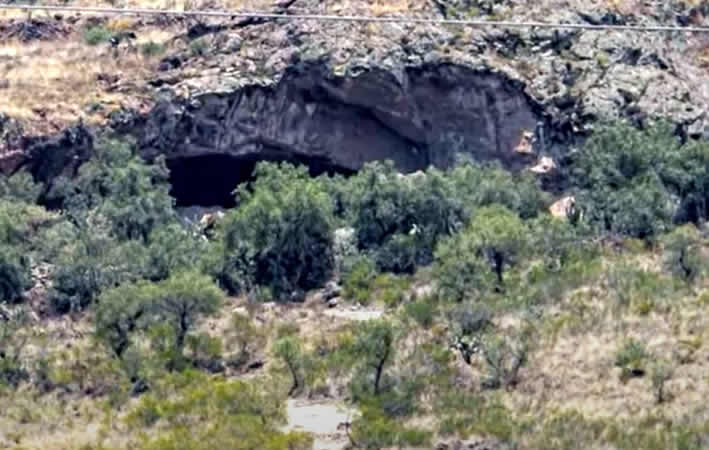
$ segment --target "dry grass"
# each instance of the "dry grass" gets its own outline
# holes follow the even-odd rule
[[[34,131],[56,131],[80,118],[90,122],[99,122],[106,113],[124,103],[143,110],[148,105],[143,81],[154,72],[158,59],[144,56],[137,51],[119,50],[115,51],[104,45],[90,47],[75,37],[56,41],[24,43],[18,42],[7,42],[0,44],[0,90],[3,100],[0,104],[0,111],[44,129]],[[154,30],[142,34],[139,40],[161,42],[170,34],[166,31]]]

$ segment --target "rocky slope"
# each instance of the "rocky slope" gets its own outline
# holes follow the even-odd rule
[[[513,168],[522,168],[547,155],[558,161],[601,120],[627,118],[639,124],[654,118],[670,118],[684,137],[701,138],[709,133],[706,105],[709,97],[705,59],[708,40],[704,35],[536,29],[509,29],[376,23],[368,24],[302,21],[207,21],[198,23],[162,18],[124,23],[140,37],[159,29],[165,36],[166,53],[156,60],[145,60],[138,71],[109,65],[110,59],[120,59],[134,47],[97,50],[106,70],[82,87],[92,91],[94,109],[78,103],[74,120],[84,120],[78,127],[48,103],[44,110],[13,118],[13,103],[0,104],[1,170],[7,174],[26,164],[47,179],[91,146],[90,132],[107,127],[136,137],[145,156],[166,155],[169,160],[209,155],[231,155],[237,164],[253,159],[288,159],[342,171],[355,170],[368,160],[390,158],[404,171],[413,171],[432,164],[446,166],[460,151],[482,160],[496,159]],[[511,0],[472,0],[387,2],[297,0],[286,5],[254,4],[252,9],[333,14],[404,14],[415,17],[625,24],[703,25],[709,2],[688,2],[547,0],[533,3]],[[6,20],[0,31],[16,39],[15,48],[32,45],[38,39],[80,40],[85,26],[104,23],[104,18],[33,19],[34,27],[27,28],[25,19]],[[0,76],[0,89],[10,93],[23,84],[11,75],[18,65],[39,64],[42,60],[21,59],[17,51],[5,53],[6,82]],[[47,35],[25,31],[38,29],[61,30]],[[39,158],[49,152],[59,158]]]

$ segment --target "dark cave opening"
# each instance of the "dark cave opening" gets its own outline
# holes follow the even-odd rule
[[[236,156],[225,154],[211,154],[170,159],[166,162],[170,172],[171,195],[176,199],[176,207],[187,207],[194,206],[231,208],[236,206],[236,201],[233,192],[239,184],[254,180],[253,172],[257,164],[262,161],[281,162],[289,162],[295,165],[305,165],[308,169],[311,176],[318,176],[326,173],[331,175],[335,174],[352,175],[354,171],[337,166],[324,159],[309,157],[292,157],[288,158],[258,155]]]

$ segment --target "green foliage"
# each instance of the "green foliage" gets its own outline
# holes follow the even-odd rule
[[[303,387],[303,376],[304,354],[300,342],[296,336],[288,336],[281,338],[275,342],[273,350],[275,356],[281,360],[287,368],[292,379],[292,385],[288,393],[290,397]]]
[[[525,217],[534,217],[546,201],[537,186],[527,177],[514,177],[500,169],[466,165],[460,166],[449,172],[444,172],[434,169],[405,176],[398,174],[391,163],[370,163],[355,176],[351,177],[344,185],[338,185],[333,195],[342,210],[346,211],[356,232],[360,249],[373,251],[379,270],[398,272],[413,272],[417,266],[428,264],[432,261],[436,244],[441,237],[453,234],[464,227],[476,207],[499,203],[508,206]]]
[[[152,57],[157,56],[162,54],[167,50],[163,44],[152,41],[144,42],[140,47],[140,51],[142,55],[148,57]]]
[[[150,428],[159,421],[164,424],[160,429],[155,429],[140,443],[139,448],[146,450],[204,450],[218,448],[246,450],[305,450],[311,448],[313,439],[302,433],[282,433],[277,429],[284,420],[284,411],[280,399],[268,394],[254,385],[239,381],[212,379],[189,372],[165,378],[157,387],[157,392],[143,396],[136,408],[127,419],[129,425]]]
[[[150,234],[156,227],[170,223],[175,219],[173,208],[174,200],[169,196],[168,171],[163,158],[157,158],[153,164],[148,164],[136,154],[130,143],[116,140],[105,140],[98,144],[91,159],[80,167],[78,174],[74,180],[61,179],[57,180],[48,196],[48,201],[56,204],[66,210],[76,223],[85,227],[87,222],[97,217],[104,218],[110,226],[112,235],[119,240],[129,240],[136,239],[147,241]]]
[[[20,301],[25,290],[30,287],[29,278],[29,271],[26,263],[23,259],[8,248],[4,248],[0,247],[0,302],[15,303]]]
[[[344,297],[365,305],[371,302],[373,294],[372,290],[374,280],[377,274],[376,266],[371,259],[364,257],[360,257],[352,265],[349,271],[343,275],[344,282],[343,291]]]
[[[621,377],[626,378],[637,376],[643,376],[646,371],[646,365],[649,355],[644,345],[639,341],[631,338],[625,340],[622,346],[618,348],[615,357],[615,365],[622,369]]]
[[[430,448],[432,436],[430,431],[405,426],[385,414],[382,410],[371,407],[367,407],[362,410],[362,415],[353,422],[352,427],[351,439],[357,448],[368,449],[395,448]]]
[[[321,286],[330,276],[334,265],[332,244],[333,236],[333,226],[332,205],[329,197],[320,184],[310,178],[304,167],[296,168],[289,164],[259,164],[256,169],[256,179],[249,187],[239,187],[239,207],[228,215],[225,221],[225,281],[231,291],[248,291],[255,285],[269,286],[278,299],[284,294],[289,295],[297,289],[307,290]]]
[[[693,283],[705,271],[705,264],[701,253],[703,241],[698,231],[695,226],[689,224],[678,228],[664,238],[665,244],[665,266],[673,274],[689,284]]]
[[[61,314],[84,309],[95,300],[102,291],[120,284],[140,279],[146,268],[145,248],[139,243],[131,241],[120,244],[108,236],[95,229],[91,232],[73,230],[75,239],[70,246],[65,247],[57,257],[57,267],[53,275],[53,285],[49,295],[54,311]]]
[[[199,38],[191,42],[189,46],[191,52],[193,56],[203,56],[207,53],[208,49],[208,45],[207,41],[203,38]]]
[[[361,362],[363,369],[363,375],[368,378],[372,378],[372,392],[375,396],[380,394],[382,387],[382,378],[387,365],[393,360],[395,351],[394,341],[395,337],[395,331],[391,323],[386,320],[381,319],[379,320],[372,320],[364,322],[357,328],[356,337],[353,348],[353,352]]]
[[[83,34],[84,40],[88,45],[94,46],[103,43],[108,42],[115,37],[115,32],[114,32],[103,26],[93,26],[86,29]]]
[[[418,323],[418,324],[424,328],[430,328],[433,324],[437,311],[436,303],[430,298],[425,298],[414,301],[405,305],[405,310],[406,314]]]
[[[236,349],[236,353],[230,363],[236,367],[240,367],[244,364],[260,349],[264,346],[266,339],[265,332],[254,325],[248,316],[236,313],[232,317],[232,326],[228,333],[229,338],[235,343]]]
[[[156,284],[142,281],[135,283],[126,283],[106,291],[100,295],[94,316],[95,330],[97,339],[109,347],[118,358],[122,358],[125,352],[132,345],[132,335],[137,331],[144,328],[149,315],[152,301],[158,294]]]
[[[602,128],[590,138],[571,166],[571,176],[579,194],[577,200],[583,211],[585,219],[600,230],[624,234],[651,241],[657,234],[670,230],[674,223],[692,222],[698,224],[705,221],[708,216],[709,173],[706,169],[709,158],[709,147],[705,142],[699,141],[681,145],[669,124],[660,124],[643,131],[637,129],[624,122]]]
[[[673,377],[673,370],[669,363],[665,361],[655,361],[652,365],[650,370],[651,380],[656,402],[659,404],[664,402],[667,397],[665,389],[665,384]]]
[[[511,267],[515,266],[528,252],[528,230],[519,217],[502,206],[497,205],[481,208],[477,213],[466,230],[441,243],[436,252],[437,267],[436,271],[441,297],[455,301],[461,301],[467,298],[481,298],[494,289],[501,290],[504,286],[504,274]]]
[[[43,186],[39,183],[35,182],[31,174],[25,171],[20,171],[9,177],[0,175],[0,198],[31,204],[36,203],[41,193]]]
[[[210,274],[215,272],[210,260],[215,250],[211,244],[201,239],[184,227],[176,223],[172,223],[154,229],[149,236],[147,250],[148,260],[145,277],[154,281],[166,279],[171,275],[190,268],[197,269]]]
[[[11,313],[11,316],[4,320],[0,320],[0,385],[8,385],[12,387],[17,387],[20,382],[25,381],[29,378],[29,374],[23,364],[22,356],[28,341],[27,329],[25,328],[27,324],[27,316],[21,312]]]
[[[181,272],[157,284],[153,297],[150,302],[160,323],[168,327],[173,334],[174,350],[178,358],[182,358],[186,337],[201,317],[213,314],[218,310],[222,301],[222,293],[210,278],[196,272]],[[176,366],[180,361],[169,361],[169,365]]]
[[[489,336],[482,340],[482,353],[488,368],[488,377],[482,383],[483,387],[488,389],[509,388],[516,386],[519,381],[519,371],[528,361],[528,356],[530,349],[530,337],[527,333],[523,332],[519,336],[511,337],[496,336],[496,335]]]

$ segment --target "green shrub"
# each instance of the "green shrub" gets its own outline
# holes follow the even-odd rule
[[[0,175],[0,198],[9,199],[13,201],[18,201],[30,204],[36,203],[42,191],[43,187],[41,183],[37,183],[29,173],[25,171],[20,171],[9,177]]]
[[[143,43],[140,47],[140,51],[143,56],[150,57],[160,55],[164,53],[166,49],[164,45],[160,43],[157,43],[153,41]]]
[[[87,28],[84,32],[84,41],[89,45],[94,46],[99,44],[108,42],[116,36],[116,33],[103,26],[94,26]]]
[[[77,176],[70,181],[65,179],[56,181],[48,194],[47,202],[64,209],[75,222],[83,226],[99,217],[106,221],[114,237],[120,240],[138,240],[147,241],[154,228],[174,222],[176,218],[173,208],[174,200],[169,194],[169,174],[164,157],[160,157],[150,164],[146,163],[136,152],[134,145],[128,141],[110,140],[100,140],[94,149],[94,153],[88,161],[80,166]]]
[[[429,298],[423,298],[425,299],[418,300],[408,303],[405,307],[406,314],[417,322],[421,326],[425,328],[430,328],[433,324],[437,310],[435,303]]]
[[[281,338],[275,342],[273,350],[274,355],[282,361],[286,367],[292,379],[292,384],[287,395],[291,396],[303,387],[303,378],[304,354],[300,342],[296,336],[289,336]]]
[[[490,336],[482,340],[482,353],[488,368],[488,377],[482,383],[483,387],[488,389],[509,388],[517,385],[519,381],[519,371],[527,362],[530,348],[529,337],[525,333],[521,333],[518,337],[514,338],[497,336]]]
[[[393,361],[395,350],[394,344],[395,336],[395,331],[392,325],[387,321],[382,319],[363,322],[357,329],[355,341],[353,347],[353,352],[361,363],[364,377],[371,378],[371,391],[375,396],[380,394],[382,386],[382,382],[385,369]]]
[[[501,206],[496,205],[483,208],[479,210],[466,230],[441,243],[436,250],[436,272],[439,283],[440,294],[444,298],[455,301],[461,301],[467,298],[480,298],[492,290],[503,290],[505,282],[504,276],[508,269],[516,265],[528,253],[527,229],[518,216]]]
[[[355,420],[352,425],[352,441],[358,448],[375,450],[376,449],[396,447],[399,448],[408,448],[415,447],[428,448],[432,437],[432,433],[426,430],[407,427],[390,418],[382,411],[376,408],[368,407],[363,410],[362,415]]]
[[[663,403],[667,397],[665,387],[666,383],[673,377],[673,370],[667,361],[655,361],[651,367],[651,380],[655,398],[657,403]]]
[[[631,338],[624,341],[623,345],[618,348],[615,357],[615,366],[619,367],[623,370],[621,376],[624,378],[643,376],[646,371],[646,365],[649,355],[645,347],[641,342]]]
[[[705,270],[705,264],[703,260],[702,249],[703,243],[699,232],[694,225],[689,224],[678,228],[664,238],[665,244],[665,267],[673,274],[689,284],[693,283]]]
[[[344,282],[343,289],[343,296],[364,305],[369,304],[373,298],[373,283],[377,275],[376,265],[368,258],[360,257],[352,265],[351,269],[343,275]]]
[[[297,290],[307,290],[319,287],[330,277],[334,266],[333,251],[333,225],[332,206],[330,198],[317,181],[310,179],[306,168],[284,164],[259,164],[255,170],[256,180],[249,187],[241,186],[239,190],[239,207],[228,215],[224,222],[225,238],[225,276],[228,287],[236,291],[249,291],[254,285],[269,286],[276,297],[289,296]]]
[[[207,42],[204,38],[200,38],[191,42],[189,46],[191,52],[193,56],[204,56],[207,52],[209,47]]]
[[[23,260],[8,249],[0,248],[0,303],[4,302],[13,303],[19,302],[22,298],[24,291],[30,287],[30,275],[28,266]]]

